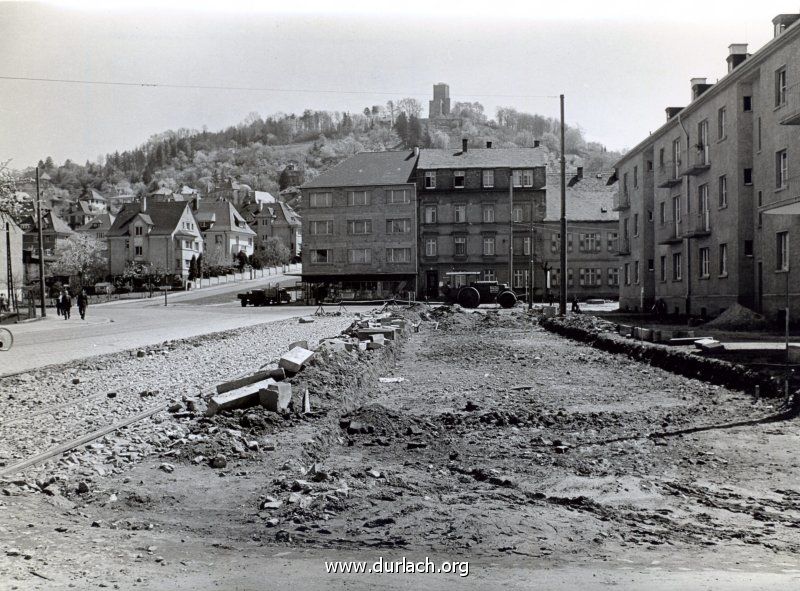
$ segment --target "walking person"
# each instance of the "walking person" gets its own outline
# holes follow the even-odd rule
[[[58,317],[62,315],[62,308],[63,290],[59,290],[55,298],[55,304]]]
[[[577,296],[573,295],[571,311],[575,313],[579,313],[581,312],[579,306]]]
[[[66,289],[63,290],[61,303],[63,316],[64,316],[65,320],[69,320],[71,311],[72,304],[72,300],[69,291]]]
[[[86,292],[83,288],[77,298],[78,311],[82,320],[85,319],[86,310],[88,306],[88,296]]]

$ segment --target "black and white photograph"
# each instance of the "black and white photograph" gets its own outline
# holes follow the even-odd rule
[[[633,0],[375,2],[364,0],[274,2],[250,0],[0,0],[0,591],[103,590],[207,591],[326,590],[795,590],[800,588],[800,212],[800,2],[787,0],[642,2]]]

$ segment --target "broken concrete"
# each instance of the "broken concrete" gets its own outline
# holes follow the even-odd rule
[[[260,404],[272,412],[279,412],[287,410],[292,398],[292,392],[291,385],[286,382],[276,382],[259,391],[258,394]]]
[[[314,352],[302,347],[295,347],[281,357],[279,362],[279,366],[287,371],[298,373],[302,368],[306,364],[313,358]]]
[[[277,383],[276,381],[271,378],[266,379],[252,384],[248,384],[241,387],[212,396],[208,403],[208,407],[206,411],[206,416],[212,416],[223,410],[229,410],[254,406],[259,403],[259,391]]]

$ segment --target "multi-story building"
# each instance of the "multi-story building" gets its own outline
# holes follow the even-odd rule
[[[476,280],[496,280],[512,284],[517,293],[524,293],[528,284],[531,253],[530,226],[543,220],[545,216],[546,152],[540,148],[492,148],[489,141],[486,148],[470,148],[464,139],[461,150],[421,149],[415,177],[419,199],[419,219],[420,295],[438,299],[444,286],[455,287]],[[512,216],[519,233],[514,233],[513,270],[509,266],[511,255]],[[541,278],[533,283],[542,285]]]
[[[584,176],[583,167],[577,167],[576,171],[568,176],[569,180],[566,187],[567,249],[567,286],[570,299],[574,296],[581,300],[593,298],[615,299],[619,296],[620,280],[618,213],[614,208],[616,188],[608,183],[612,173],[596,172]],[[534,258],[537,269],[544,263],[548,271],[550,280],[537,283],[534,287],[534,298],[546,298],[550,295],[557,300],[561,281],[560,258],[560,173],[548,173],[546,191],[547,211],[543,227],[537,227],[534,245]]]
[[[78,200],[70,205],[66,214],[69,227],[74,230],[86,224],[92,218],[108,210],[108,203],[105,197],[95,190],[87,188],[81,195]]]
[[[114,223],[115,217],[113,214],[107,212],[95,216],[82,226],[76,229],[76,232],[88,235],[101,241],[105,242],[109,231]]]
[[[110,274],[121,275],[125,270],[127,263],[134,262],[146,265],[151,273],[162,273],[188,277],[192,257],[201,255],[204,250],[203,240],[197,221],[188,202],[175,202],[149,203],[145,196],[140,202],[125,205],[116,218],[108,234]]]
[[[258,201],[247,204],[240,209],[245,220],[256,233],[255,240],[255,253],[265,251],[267,242],[271,238],[276,238],[289,249],[292,257],[296,257],[300,253],[301,243],[301,218],[288,204],[278,201],[272,198],[272,202]]]
[[[241,251],[248,257],[254,253],[254,243],[256,234],[230,201],[223,199],[204,199],[196,207],[194,213],[205,243],[205,248],[207,260],[210,265],[229,265]]]
[[[417,194],[413,174],[418,155],[417,150],[397,152],[366,152],[355,155],[300,187],[304,204],[302,226],[303,246],[303,280],[311,284],[322,285],[346,299],[366,299],[405,295],[409,292],[416,292],[417,260]]]
[[[800,153],[800,137],[795,126],[800,124],[800,26],[800,15],[778,15],[773,21],[775,37],[752,56],[743,43],[729,46],[728,74],[712,85],[702,78],[692,79],[689,106],[667,108],[667,122],[617,162],[621,262],[624,268],[620,296],[622,308],[633,309],[661,301],[670,313],[716,315],[737,301],[775,318],[781,316],[789,292],[794,316],[800,313],[800,272],[790,273],[790,247],[800,248],[800,217],[789,215],[773,215],[769,212],[800,210],[798,188],[789,168]],[[638,238],[635,218],[639,214]]]

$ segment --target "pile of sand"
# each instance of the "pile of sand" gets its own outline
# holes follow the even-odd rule
[[[768,326],[765,317],[742,305],[735,303],[716,318],[704,324],[704,327],[726,330],[763,330]]]

